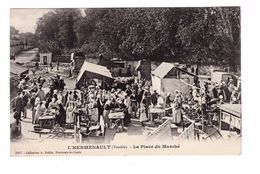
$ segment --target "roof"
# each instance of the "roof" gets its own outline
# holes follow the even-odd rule
[[[227,112],[238,117],[241,117],[241,104],[223,104],[218,107],[223,111]]]
[[[171,69],[175,67],[175,65],[171,63],[162,62],[152,73],[152,74],[157,76],[158,77],[162,79],[163,78],[169,73],[169,71],[173,70]]]
[[[28,73],[28,69],[24,67],[22,67],[22,66],[15,63],[11,63],[10,66],[10,71],[12,74],[19,75],[24,73]]]
[[[51,53],[48,48],[43,48],[41,49],[40,49],[39,53]]]
[[[172,63],[163,62],[151,73],[154,75],[155,75],[161,79],[165,77],[169,72],[170,71],[174,68],[175,68],[188,74],[189,75],[196,76],[196,75],[191,73],[176,66]]]
[[[106,76],[105,77],[113,79],[113,78],[110,71],[107,68],[107,67],[95,64],[88,62],[85,61],[82,66],[79,72],[77,79],[78,82],[82,77],[85,72],[90,72],[96,74],[98,74],[102,76]]]

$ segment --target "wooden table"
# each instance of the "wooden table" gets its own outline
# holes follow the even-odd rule
[[[153,116],[152,118],[153,114],[158,114],[161,118],[165,116],[165,109],[161,108],[149,108],[148,115],[149,113],[149,118],[152,122],[153,118]]]
[[[110,112],[112,113],[108,113],[110,114],[108,115],[110,127],[112,126],[112,120],[115,120],[120,119],[122,124],[122,127],[124,127],[124,121],[123,120],[125,116],[126,115],[122,112]]]
[[[55,116],[42,116],[44,117],[40,117],[39,120],[40,127],[43,128],[52,129],[55,124]]]

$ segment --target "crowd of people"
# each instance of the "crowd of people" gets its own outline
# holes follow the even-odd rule
[[[132,79],[125,81],[118,80],[110,87],[103,88],[97,85],[89,85],[85,88],[83,87],[79,89],[68,89],[64,90],[65,84],[63,79],[58,74],[47,79],[40,77],[34,79],[30,79],[27,77],[22,78],[18,86],[18,94],[12,101],[12,108],[14,112],[14,117],[18,122],[28,117],[27,116],[27,110],[31,108],[32,116],[32,124],[36,125],[39,124],[39,118],[49,115],[55,115],[56,121],[60,126],[65,127],[75,124],[75,117],[79,110],[90,117],[89,119],[99,122],[101,119],[104,120],[105,128],[110,126],[108,117],[109,113],[116,110],[124,113],[124,125],[126,126],[131,123],[131,118],[137,118],[139,119],[142,114],[142,121],[148,120],[148,107],[149,109],[151,95],[149,91],[150,88],[149,83],[142,80],[137,83]]]
[[[192,86],[189,94],[185,96],[181,95],[181,104],[182,112],[191,119],[202,122],[207,128],[207,125],[218,125],[220,120],[219,119],[219,113],[218,106],[225,103],[236,104],[241,104],[241,88],[240,84],[236,84],[233,79],[228,79],[228,81],[223,81],[219,84],[220,83],[212,83],[205,81],[203,83],[200,87],[194,85]]]
[[[21,120],[27,118],[27,110],[30,108],[32,112],[32,123],[34,124],[38,123],[38,121],[39,117],[43,115],[45,111],[45,108],[49,108],[49,104],[51,108],[53,103],[59,103],[62,94],[64,89],[65,84],[63,79],[58,75],[54,76],[53,76],[48,79],[46,79],[40,76],[37,78],[30,79],[28,76],[22,77],[18,85],[18,89],[17,96],[11,101],[12,107],[11,105],[13,112],[14,110],[14,116],[17,121],[23,121]],[[49,92],[45,94],[45,92],[42,88],[46,86],[48,86],[49,90]]]
[[[39,124],[39,119],[47,115],[54,115],[56,123],[63,127],[68,128],[72,127],[75,123],[76,118],[79,113],[87,115],[89,120],[93,120],[99,123],[103,121],[105,127],[110,127],[109,113],[119,111],[124,112],[124,126],[128,126],[131,122],[131,118],[138,119],[143,126],[146,121],[154,120],[149,113],[149,108],[160,108],[165,110],[167,115],[172,117],[172,122],[179,126],[184,122],[183,114],[187,114],[188,111],[187,106],[192,111],[193,119],[204,117],[209,121],[210,125],[214,120],[208,112],[214,112],[219,104],[226,102],[234,104],[241,102],[240,87],[236,85],[232,78],[226,82],[210,84],[206,82],[199,87],[194,85],[190,87],[190,93],[184,95],[180,90],[176,90],[174,94],[168,93],[159,95],[156,90],[152,91],[151,85],[151,81],[139,80],[133,78],[125,81],[121,79],[116,80],[113,85],[104,87],[103,85],[90,84],[72,89],[68,89],[64,90],[65,84],[63,79],[57,74],[46,79],[42,77],[31,79],[27,77],[22,78],[18,86],[18,94],[12,101],[12,108],[14,112],[14,117],[18,122],[27,117],[27,110],[31,108],[32,114],[32,124],[35,125]]]

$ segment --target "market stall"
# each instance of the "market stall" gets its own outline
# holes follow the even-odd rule
[[[170,93],[174,95],[176,90],[180,90],[183,94],[188,93],[191,87],[189,85],[193,84],[194,80],[195,74],[193,74],[184,70],[172,63],[162,62],[152,73],[152,82],[153,90],[156,90],[159,94],[163,94]]]
[[[160,119],[165,116],[165,114],[166,110],[162,108],[154,107],[150,107],[152,108],[149,108],[148,112],[149,118],[151,121],[155,118],[160,118]]]
[[[228,136],[231,137],[232,135],[236,136],[240,136],[241,134],[241,128],[242,124],[241,119],[241,104],[223,104],[219,106],[220,111],[219,128],[222,134],[228,133]]]
[[[112,76],[110,71],[107,68],[107,67],[91,63],[85,61],[82,66],[77,77],[77,81],[76,86],[81,86],[85,85],[88,80],[91,79],[96,79],[100,80],[109,84],[111,84],[114,80]]]
[[[112,112],[108,115],[110,127],[112,127],[112,124],[113,122],[118,125],[121,124],[122,128],[124,127],[124,123],[123,118],[124,120],[125,114],[123,112],[119,111],[115,111],[113,112]]]

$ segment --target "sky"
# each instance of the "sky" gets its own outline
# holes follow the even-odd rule
[[[38,19],[44,15],[45,14],[52,10],[50,9],[10,9],[10,25],[14,27],[18,30],[19,30],[19,33],[31,32],[34,33],[35,31]]]
[[[36,29],[38,19],[44,15],[45,14],[52,10],[52,9],[37,8],[25,9],[20,8],[18,9],[10,9],[10,25],[14,27],[18,30],[19,30],[19,33],[31,32],[34,33]],[[83,9],[80,10],[83,12]]]

